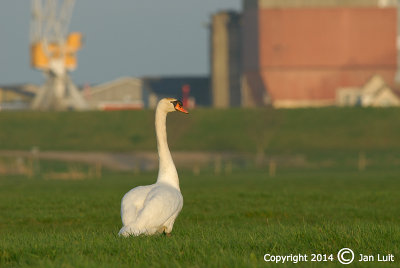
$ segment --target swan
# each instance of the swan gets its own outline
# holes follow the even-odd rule
[[[123,196],[121,203],[121,215],[123,227],[119,230],[119,235],[126,236],[151,235],[159,233],[164,233],[169,236],[172,230],[175,220],[183,207],[183,198],[180,191],[178,174],[175,166],[167,143],[166,122],[166,117],[169,112],[178,111],[188,113],[182,106],[182,102],[173,98],[163,98],[158,103],[155,114],[155,124],[159,162],[159,170],[157,180],[155,184],[144,186],[139,186],[132,189]]]

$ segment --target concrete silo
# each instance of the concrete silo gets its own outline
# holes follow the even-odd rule
[[[240,81],[241,75],[241,16],[238,12],[232,11],[224,11],[213,14],[210,29],[210,38],[211,85],[211,91],[213,103],[213,106],[219,108],[225,108],[233,106],[240,106],[241,102],[240,89],[241,85]]]

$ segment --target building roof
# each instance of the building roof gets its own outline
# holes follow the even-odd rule
[[[397,0],[243,0],[244,9],[261,8],[289,8],[312,7],[323,7],[327,8],[342,7],[393,7],[397,6]]]
[[[27,97],[32,97],[32,99],[35,95],[36,94],[31,91],[28,91],[24,88],[26,88],[26,85],[8,85],[4,86],[0,86],[0,90],[7,91],[11,91],[18,94],[23,95]]]
[[[141,80],[137,78],[127,77],[121,77],[121,78],[98,85],[91,87],[90,88],[90,95],[94,95],[102,92],[111,88],[117,87],[124,84],[140,85],[141,81]]]

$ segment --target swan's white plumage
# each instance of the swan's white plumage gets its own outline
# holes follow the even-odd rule
[[[132,235],[136,236],[141,234],[150,235],[163,232],[167,233],[171,232],[176,218],[181,210],[183,205],[183,198],[180,191],[178,175],[169,150],[167,142],[166,129],[166,116],[168,112],[176,111],[172,103],[176,99],[165,98],[160,101],[156,110],[156,130],[159,159],[159,172],[156,184],[141,186],[134,188],[124,195],[121,204],[121,215],[123,226],[119,232],[119,235],[127,236]]]

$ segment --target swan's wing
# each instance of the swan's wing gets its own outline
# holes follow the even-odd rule
[[[144,203],[143,209],[139,213],[137,217],[136,226],[143,228],[157,228],[161,226],[172,216],[177,214],[182,208],[183,204],[183,200],[182,196],[180,192],[174,188],[167,186],[157,186],[152,189],[149,193]]]
[[[123,225],[127,225],[132,222],[136,221],[138,212],[139,211],[143,208],[144,202],[148,194],[154,186],[155,185],[149,185],[147,186],[141,186],[134,188],[124,195],[121,202],[121,217]]]

